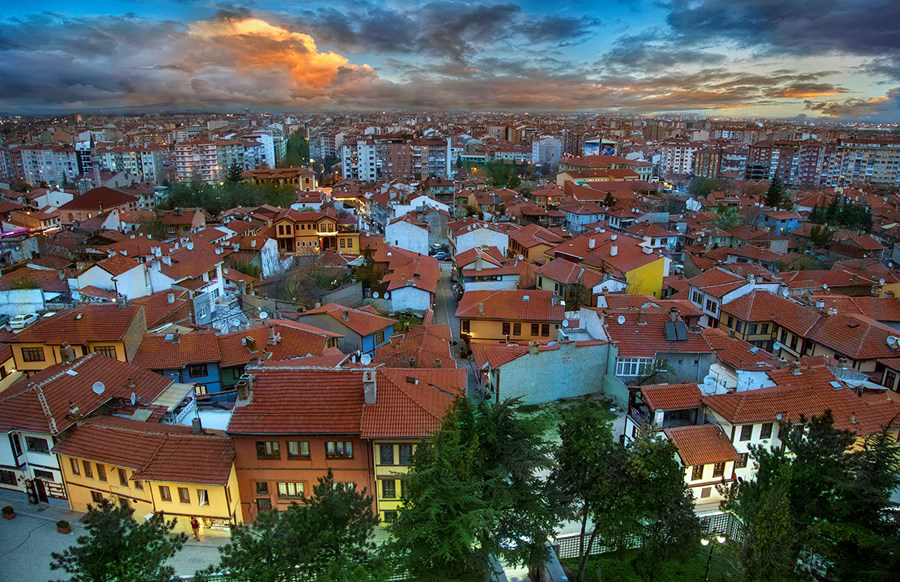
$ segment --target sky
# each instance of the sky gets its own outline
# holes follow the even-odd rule
[[[449,0],[331,1],[254,0],[246,3],[179,0],[35,1],[0,0],[0,112],[22,113],[155,111],[159,109],[205,111],[311,111],[384,110],[660,113],[681,112],[734,117],[815,117],[900,121],[900,0],[502,0],[490,3]]]

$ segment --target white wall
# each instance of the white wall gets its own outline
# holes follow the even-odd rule
[[[385,239],[388,244],[400,248],[425,255],[428,255],[428,246],[429,234],[427,230],[423,228],[409,223],[405,221],[396,221],[388,224],[385,229]]]
[[[267,239],[260,252],[261,270],[262,277],[266,278],[282,272],[282,264],[278,254],[277,243],[275,239]]]
[[[147,284],[147,279],[145,276],[145,264],[140,264],[130,270],[115,277],[116,289],[118,293],[130,299],[146,296],[150,294],[150,290]]]
[[[497,247],[504,256],[508,250],[509,238],[507,234],[482,227],[476,228],[471,231],[465,231],[457,236],[455,242],[455,254],[459,254],[480,245]]]
[[[17,290],[0,291],[0,313],[8,315],[12,317],[16,315],[34,313],[45,308],[44,295],[42,289],[23,289]]]
[[[100,289],[112,291],[116,291],[116,286],[114,281],[112,275],[100,267],[95,265],[86,270],[77,276],[78,289],[81,289],[90,286],[94,286]]]
[[[402,287],[390,292],[392,308],[394,312],[408,312],[424,313],[427,309],[431,308],[432,298],[431,294],[424,290],[409,286]]]

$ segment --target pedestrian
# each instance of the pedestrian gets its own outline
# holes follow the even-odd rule
[[[200,541],[200,522],[196,517],[192,516],[191,521],[191,527],[193,531],[193,534],[196,540]]]

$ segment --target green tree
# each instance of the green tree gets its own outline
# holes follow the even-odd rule
[[[95,507],[90,506],[87,514],[83,520],[88,532],[77,538],[76,544],[61,553],[52,552],[52,570],[64,570],[74,582],[120,582],[128,580],[138,580],[152,582],[168,582],[176,579],[174,569],[165,562],[177,553],[185,543],[187,536],[183,533],[171,535],[176,519],[166,522],[159,513],[148,520],[135,521],[132,517],[133,509],[116,505],[105,499]]]
[[[733,206],[727,206],[721,205],[717,208],[715,224],[722,230],[729,230],[743,223],[743,218],[738,208]]]
[[[285,156],[282,159],[279,165],[283,167],[293,167],[304,166],[308,164],[310,160],[309,141],[299,132],[294,132],[287,140]]]
[[[801,557],[814,556],[828,566],[827,579],[841,580],[858,579],[887,580],[889,573],[900,570],[900,535],[891,495],[900,484],[900,445],[892,435],[882,431],[865,439],[861,447],[854,447],[857,441],[853,433],[835,428],[831,410],[822,416],[779,427],[779,437],[784,446],[774,449],[751,447],[752,455],[757,468],[754,478],[738,484],[724,504],[724,508],[735,512],[750,528],[752,545],[741,554],[752,559],[744,567],[752,569],[761,564],[796,564]],[[764,534],[770,538],[791,537],[793,545],[777,548],[775,542],[763,543],[752,535],[758,528],[767,528]],[[784,514],[791,516],[791,527],[773,525],[772,518]],[[785,489],[789,508],[785,510],[779,498]]]
[[[827,225],[816,224],[811,227],[809,237],[810,241],[814,247],[823,247],[827,245],[831,242],[834,232]]]
[[[841,214],[841,201],[839,195],[835,195],[825,211],[825,217],[824,224],[833,225],[838,223],[838,220]]]
[[[782,208],[787,202],[787,195],[783,184],[781,180],[778,176],[775,176],[770,184],[765,197],[765,205],[775,209]]]
[[[599,534],[603,540],[621,540],[635,521],[629,510],[634,508],[626,478],[626,450],[613,439],[612,429],[605,410],[597,401],[583,400],[562,412],[562,422],[559,428],[560,443],[555,453],[556,467],[550,478],[551,485],[557,492],[570,518],[580,521],[579,560],[575,581],[582,582],[590,550]],[[588,536],[587,528],[589,520],[595,525]]]
[[[688,192],[693,196],[699,198],[704,198],[710,194],[710,193],[719,189],[719,183],[714,179],[699,176],[692,178],[688,186]]]
[[[252,525],[240,525],[233,530],[231,541],[220,549],[220,562],[197,574],[202,581],[214,573],[224,574],[227,580],[234,582],[287,582],[298,579],[331,580],[345,582],[382,580],[386,570],[385,562],[376,554],[376,547],[372,539],[377,520],[372,511],[372,497],[335,482],[330,469],[327,476],[318,479],[311,496],[291,505],[283,512],[271,511],[260,513]]]
[[[640,557],[635,563],[644,578],[651,581],[658,577],[660,564],[667,560],[682,558],[695,548],[700,534],[699,522],[694,514],[694,498],[684,479],[684,470],[676,459],[677,449],[671,441],[660,437],[656,431],[649,427],[642,427],[627,447],[628,456],[626,472],[634,507],[632,511],[640,528],[642,545],[639,551]]]
[[[237,183],[242,181],[242,177],[243,169],[235,159],[229,166],[227,170],[226,181],[233,184]]]
[[[617,199],[613,196],[611,192],[607,192],[605,197],[601,204],[608,209],[615,207],[617,203]]]
[[[545,541],[559,517],[537,473],[549,466],[548,444],[543,437],[544,424],[534,419],[526,419],[514,410],[517,400],[493,404],[482,400],[474,405],[465,399],[457,399],[430,441],[419,446],[404,485],[403,506],[391,529],[390,546],[414,580],[477,580],[487,575],[492,555],[512,564],[535,565],[546,556]]]

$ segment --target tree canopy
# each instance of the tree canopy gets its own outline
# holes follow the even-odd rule
[[[176,579],[174,569],[165,563],[185,544],[187,537],[184,533],[172,535],[176,520],[165,521],[158,513],[148,520],[135,521],[132,517],[133,509],[116,505],[105,499],[95,507],[91,506],[83,520],[88,532],[77,538],[76,544],[61,553],[52,552],[52,570],[62,570],[70,575],[68,579],[77,582],[119,582],[127,580],[138,580],[152,582],[168,582]]]
[[[172,187],[168,197],[160,207],[166,209],[181,207],[201,207],[213,216],[226,210],[240,206],[252,207],[267,204],[282,207],[289,207],[296,199],[296,186],[272,184],[257,185],[252,183],[227,181],[218,185],[211,185],[195,180],[188,184],[177,184]]]

